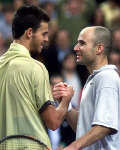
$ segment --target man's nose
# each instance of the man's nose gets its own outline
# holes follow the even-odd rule
[[[74,47],[74,51],[80,50],[79,49],[79,47],[77,43]]]
[[[44,41],[48,42],[48,35],[47,34],[44,38]]]

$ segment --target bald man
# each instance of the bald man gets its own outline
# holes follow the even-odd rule
[[[87,80],[83,90],[79,112],[76,112],[73,108],[67,115],[67,119],[72,128],[76,131],[76,140],[64,149],[65,150],[119,150],[120,148],[120,91],[120,79],[117,70],[116,66],[112,65],[108,65],[108,54],[111,48],[111,33],[107,28],[99,26],[94,26],[92,27],[88,27],[83,29],[80,33],[78,37],[77,43],[74,48],[77,56],[77,62],[86,66],[90,73],[90,75]],[[56,99],[59,98],[58,95],[62,97],[63,96],[60,92],[60,88],[64,87],[64,82],[63,85],[56,85],[53,90],[53,94]]]

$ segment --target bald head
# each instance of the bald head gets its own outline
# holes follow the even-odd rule
[[[94,26],[90,27],[87,27],[83,29],[80,33],[80,34],[84,33],[88,33],[86,34],[90,35],[91,38],[93,38],[93,43],[96,47],[97,44],[103,44],[104,45],[104,49],[105,55],[108,55],[110,50],[111,50],[112,44],[112,36],[110,31],[106,27],[98,26]]]

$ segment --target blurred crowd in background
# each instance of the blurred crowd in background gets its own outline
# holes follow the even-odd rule
[[[44,49],[41,54],[32,54],[32,57],[44,63],[48,70],[50,77],[51,89],[57,82],[64,81],[74,86],[75,92],[74,96],[71,101],[72,105],[75,109],[79,109],[80,100],[82,89],[89,74],[89,73],[85,66],[80,65],[76,63],[76,57],[73,51],[74,44],[76,43],[79,33],[84,27],[96,25],[105,26],[109,28],[112,32],[113,39],[112,43],[112,47],[109,52],[109,64],[115,64],[120,71],[120,0],[0,0],[0,56],[6,52],[12,40],[12,33],[11,29],[12,19],[15,12],[19,7],[25,4],[30,4],[38,6],[44,9],[48,14],[51,19],[49,26],[49,42]],[[75,134],[69,126],[65,120],[60,128],[53,132],[49,130],[48,131],[52,144],[53,150],[58,150],[61,146],[65,146],[71,143],[75,138]]]

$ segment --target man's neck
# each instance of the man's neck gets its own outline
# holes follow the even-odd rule
[[[28,49],[30,52],[30,46],[28,42],[26,40],[22,39],[18,39],[14,40],[14,42],[22,45]]]
[[[88,71],[89,69],[90,74],[94,73],[93,72],[93,70],[97,70],[103,66],[108,64],[108,62],[107,57],[106,59],[102,59],[98,61],[96,61],[98,62],[90,66],[87,66]]]

